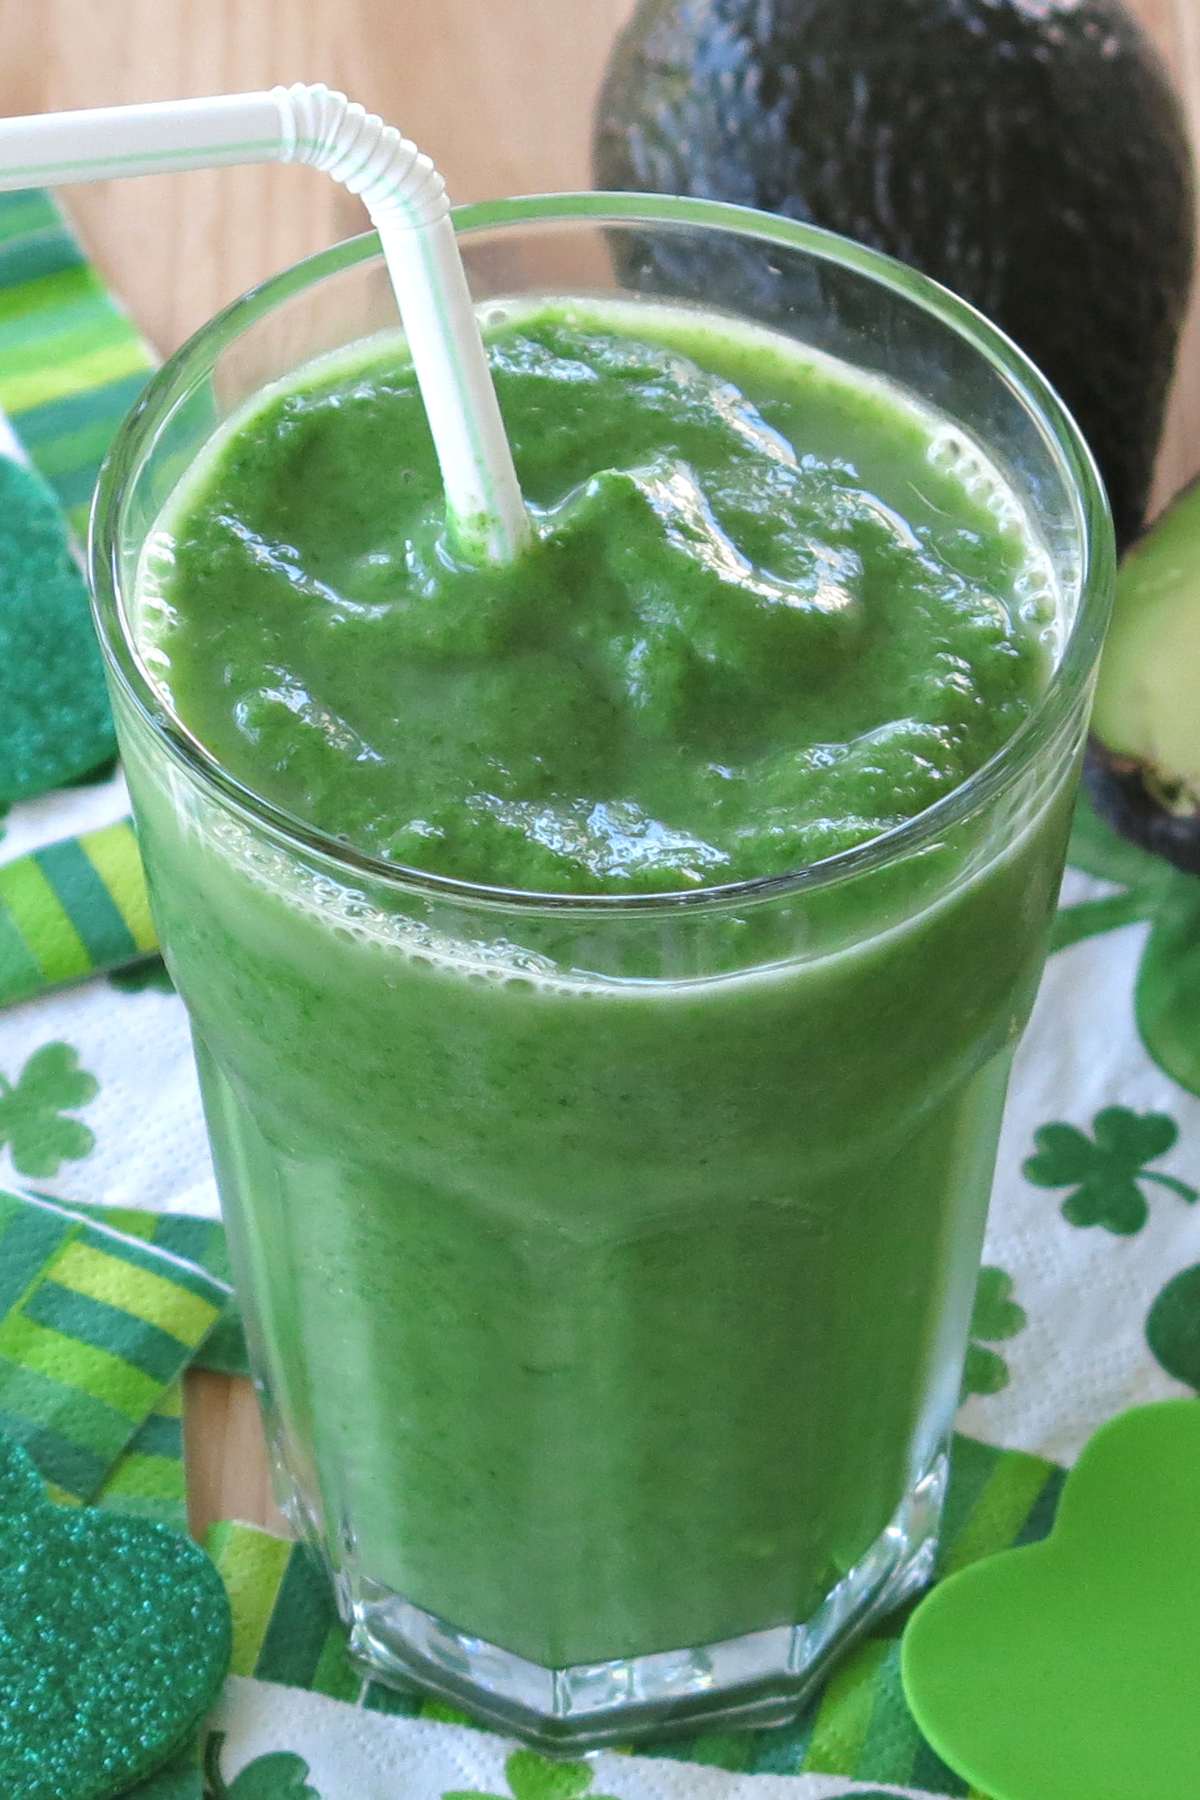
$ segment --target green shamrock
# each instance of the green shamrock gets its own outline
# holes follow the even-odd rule
[[[108,978],[110,985],[119,991],[131,994],[152,991],[169,994],[177,991],[161,957],[154,957],[142,960],[110,972]]]
[[[130,1789],[122,1796],[122,1800],[205,1800],[201,1788],[197,1785],[202,1778],[195,1762],[194,1745],[188,1745],[174,1760],[145,1781]]]
[[[207,1738],[204,1756],[205,1800],[321,1800],[321,1795],[308,1783],[309,1767],[300,1756],[286,1752],[269,1753],[244,1766],[231,1783],[226,1784],[220,1769],[220,1758],[226,1734],[214,1731]]]
[[[94,1133],[80,1120],[63,1116],[91,1101],[100,1089],[94,1076],[79,1067],[77,1052],[66,1043],[54,1042],[42,1046],[28,1059],[15,1085],[0,1074],[0,1146],[7,1143],[14,1167],[23,1174],[36,1177],[54,1176],[63,1161],[82,1159],[89,1154],[95,1143]]]
[[[990,1395],[998,1392],[1008,1385],[1009,1373],[1005,1359],[987,1344],[1012,1338],[1026,1326],[1027,1318],[1023,1308],[1011,1298],[1013,1285],[1011,1277],[999,1267],[984,1266],[980,1271],[970,1326],[971,1341],[968,1345],[960,1397],[965,1400],[970,1394]]]
[[[1150,1349],[1161,1366],[1175,1379],[1200,1391],[1200,1265],[1194,1265],[1178,1273],[1158,1295],[1147,1318],[1146,1333]]]
[[[1055,950],[1134,923],[1149,922],[1151,928],[1140,960],[1134,999],[1136,1024],[1147,1053],[1169,1076],[1192,1093],[1200,1094],[1200,881],[1117,836],[1081,798],[1076,814],[1067,861],[1073,866],[1115,885],[1120,892],[1059,909],[1050,944]]]
[[[1197,1191],[1179,1179],[1144,1167],[1170,1150],[1178,1138],[1177,1126],[1167,1115],[1151,1112],[1140,1115],[1115,1105],[1096,1114],[1092,1122],[1094,1141],[1070,1124],[1058,1122],[1039,1127],[1034,1136],[1037,1152],[1022,1164],[1026,1178],[1041,1188],[1072,1188],[1062,1206],[1063,1216],[1076,1227],[1100,1226],[1116,1235],[1134,1235],[1145,1225],[1149,1209],[1139,1183],[1149,1182],[1167,1188],[1189,1204],[1198,1200]]]
[[[614,1800],[611,1796],[590,1793],[593,1772],[586,1762],[553,1762],[531,1751],[517,1751],[507,1759],[505,1772],[510,1792],[504,1796],[456,1790],[445,1793],[442,1800],[577,1800],[586,1794],[588,1800]]]

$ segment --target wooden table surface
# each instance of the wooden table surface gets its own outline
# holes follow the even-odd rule
[[[629,0],[184,0],[0,0],[0,113],[9,114],[264,87],[294,80],[325,80],[400,126],[435,157],[458,200],[587,185],[590,106],[613,32],[631,8]],[[165,353],[238,292],[303,255],[364,228],[359,205],[317,172],[268,167],[162,177],[76,189],[69,200],[96,261],[158,349]],[[188,1382],[187,1439],[193,1527],[227,1516],[274,1523],[261,1436],[248,1383],[195,1374]],[[1160,500],[1200,469],[1200,292],[1185,336],[1159,473]],[[1195,138],[1200,144],[1200,0],[1129,0],[1163,50],[1186,100]]]

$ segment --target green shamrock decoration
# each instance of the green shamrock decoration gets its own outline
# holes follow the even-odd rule
[[[0,1074],[0,1147],[7,1143],[14,1167],[26,1176],[43,1177],[55,1175],[63,1161],[86,1158],[95,1144],[94,1134],[81,1120],[63,1116],[92,1100],[100,1089],[95,1077],[79,1067],[77,1052],[66,1043],[52,1042],[37,1049],[25,1064],[15,1085]]]
[[[1071,1188],[1061,1208],[1064,1218],[1077,1227],[1099,1226],[1116,1235],[1135,1235],[1147,1221],[1148,1207],[1140,1184],[1148,1182],[1164,1187],[1189,1204],[1198,1200],[1197,1191],[1183,1181],[1144,1166],[1170,1151],[1179,1136],[1177,1126],[1167,1115],[1151,1112],[1140,1115],[1117,1105],[1097,1113],[1092,1122],[1094,1141],[1069,1123],[1056,1122],[1040,1127],[1033,1136],[1038,1150],[1022,1164],[1026,1179],[1043,1188]]]
[[[1059,909],[1050,944],[1055,950],[1134,923],[1149,922],[1151,929],[1141,957],[1134,995],[1136,1025],[1148,1054],[1169,1076],[1192,1093],[1200,1094],[1200,881],[1119,837],[1105,825],[1082,798],[1076,812],[1068,855],[1069,864],[1119,887],[1119,893]]]
[[[204,1800],[201,1773],[197,1765],[194,1745],[189,1745],[176,1760],[122,1795],[122,1800]]]
[[[900,1674],[907,1705],[930,1746],[960,1777],[959,1791],[1016,1800],[1194,1800],[1200,1763],[1200,1708],[1196,1703],[1197,1620],[1200,1616],[1200,1558],[1196,1553],[1196,1519],[1200,1504],[1200,1405],[1189,1397],[1128,1409],[1096,1432],[1067,1476],[1049,1536],[978,1558],[934,1585],[907,1622],[901,1645]]]
[[[110,972],[108,978],[110,985],[122,993],[136,994],[149,991],[170,994],[177,991],[161,957],[152,957]]]
[[[510,1793],[504,1796],[457,1790],[445,1793],[442,1800],[577,1800],[586,1795],[588,1800],[614,1800],[614,1797],[591,1793],[593,1771],[586,1762],[553,1762],[531,1751],[517,1751],[507,1759],[505,1773]]]
[[[1162,1367],[1174,1378],[1200,1392],[1200,1265],[1194,1265],[1177,1274],[1158,1295],[1147,1318],[1146,1333],[1150,1349]]]
[[[274,1752],[259,1757],[244,1767],[231,1783],[226,1783],[220,1769],[220,1758],[226,1733],[214,1732],[207,1737],[204,1756],[204,1800],[321,1800],[321,1796],[308,1782],[308,1765],[300,1756],[286,1752]]]
[[[1009,1385],[1009,1372],[1005,1358],[987,1345],[1014,1337],[1026,1326],[1027,1314],[1012,1298],[1013,1279],[999,1267],[984,1266],[980,1271],[970,1326],[971,1341],[968,1345],[960,1398],[965,1399],[971,1394],[992,1395]]]

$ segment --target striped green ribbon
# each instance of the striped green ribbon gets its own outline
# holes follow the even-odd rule
[[[13,1004],[36,994],[156,954],[157,945],[138,848],[131,823],[127,820],[51,844],[0,866],[0,1006]]]
[[[900,1616],[866,1639],[840,1664],[796,1725],[780,1730],[706,1733],[640,1749],[640,1754],[745,1773],[795,1774],[813,1772],[929,1789],[944,1795],[980,1800],[938,1757],[919,1731],[904,1702],[899,1675]],[[300,1687],[380,1712],[469,1723],[465,1716],[443,1703],[366,1680],[349,1657],[324,1573],[306,1549],[244,1524],[226,1522],[212,1526],[206,1542],[227,1584],[234,1615],[233,1673]],[[940,1573],[947,1574],[995,1551],[1044,1537],[1051,1527],[1065,1475],[1056,1465],[1025,1453],[1000,1451],[960,1435],[956,1440],[944,1521]]]
[[[138,395],[155,363],[150,349],[90,264],[56,204],[46,193],[30,190],[0,196],[0,403],[30,459],[54,490],[74,531],[82,538],[97,471],[117,426]]]
[[[0,1192],[0,1428],[28,1447],[56,1500],[78,1503],[125,1494],[140,1511],[173,1501],[179,1488],[179,1379],[227,1307],[229,1290],[199,1266],[159,1246],[116,1232],[104,1223],[36,1197]]]

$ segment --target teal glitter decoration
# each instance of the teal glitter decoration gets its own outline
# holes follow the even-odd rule
[[[162,1767],[192,1734],[214,1699],[230,1663],[232,1628],[228,1598],[216,1568],[199,1546],[163,1525],[94,1508],[70,1509],[47,1502],[34,1464],[12,1440],[0,1437],[0,1795],[28,1800],[108,1800]]]
[[[8,1515],[14,1511],[36,1509],[44,1504],[44,1492],[42,1480],[28,1453],[11,1438],[0,1436],[0,1532]]]
[[[99,652],[90,618],[85,583],[71,553],[62,516],[52,492],[35,473],[0,454],[0,806],[32,797],[88,774],[113,757],[115,743]]]

